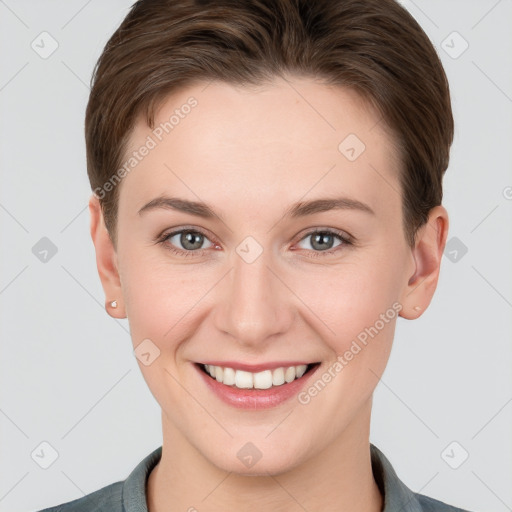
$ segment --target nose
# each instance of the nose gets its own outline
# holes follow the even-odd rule
[[[235,253],[233,267],[226,277],[222,280],[222,289],[216,309],[215,316],[215,325],[217,329],[230,335],[241,345],[254,349],[258,352],[264,352],[267,345],[289,330],[294,317],[293,294],[283,282],[283,278],[272,268],[270,259],[265,251],[254,261],[249,263]]]

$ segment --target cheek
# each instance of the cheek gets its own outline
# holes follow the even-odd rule
[[[310,273],[304,272],[295,274],[291,287],[302,300],[311,312],[309,316],[315,323],[332,349],[338,354],[348,349],[352,341],[367,329],[376,325],[383,338],[393,337],[390,327],[396,321],[401,279],[401,273],[396,263],[389,264],[383,259],[377,260],[368,258],[368,260],[334,267],[323,267]]]
[[[125,279],[123,283],[123,291],[133,344],[135,348],[143,339],[149,339],[160,349],[162,359],[169,358],[178,347],[173,345],[175,341],[186,339],[193,322],[197,322],[197,311],[202,299],[214,283],[207,280],[212,277],[212,273],[197,269],[193,270],[185,265],[170,265],[161,257],[157,258],[142,254],[134,253],[124,261]]]
[[[123,289],[132,342],[141,372],[152,394],[164,410],[171,408],[183,398],[181,389],[173,379],[181,380],[176,362],[177,356],[184,343],[193,333],[193,323],[195,316],[195,307],[207,291],[207,287],[199,272],[186,272],[181,268],[173,268],[156,261],[133,254],[132,258],[125,260],[125,279]],[[141,355],[149,352],[150,362],[146,363]]]

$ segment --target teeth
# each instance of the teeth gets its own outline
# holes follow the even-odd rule
[[[267,389],[273,386],[279,386],[290,382],[303,376],[307,369],[307,365],[302,365],[287,367],[282,367],[271,370],[266,370],[255,373],[239,370],[234,370],[233,368],[210,365],[203,365],[207,373],[219,382],[242,389]]]
[[[275,369],[272,373],[272,383],[274,386],[278,386],[284,384],[285,380],[284,375],[284,371],[283,367]]]
[[[288,367],[285,372],[284,377],[286,382],[289,383],[293,381],[295,379],[296,375],[296,371],[295,367]]]
[[[270,370],[266,370],[261,372],[253,374],[253,384],[254,388],[259,389],[267,389],[271,387],[273,383],[272,380],[272,373]]]
[[[234,385],[236,381],[236,373],[232,368],[226,367],[224,370],[223,383],[227,385]]]
[[[244,389],[248,389],[253,388],[253,374],[249,372],[243,371],[238,371],[238,369],[235,373],[235,385],[236,387]]]
[[[307,367],[307,365],[302,365],[295,367],[296,378],[299,378],[303,376],[306,371]]]

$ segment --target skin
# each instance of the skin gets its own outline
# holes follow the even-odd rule
[[[162,409],[163,457],[148,479],[148,507],[151,512],[195,509],[199,510],[352,511],[378,512],[384,504],[372,474],[369,441],[372,395],[390,355],[396,319],[391,321],[305,406],[293,398],[274,408],[253,411],[236,409],[219,400],[204,384],[192,362],[214,360],[256,363],[287,360],[320,361],[317,379],[347,350],[359,333],[376,322],[395,302],[401,305],[400,317],[415,319],[428,307],[436,287],[448,226],[448,214],[442,205],[431,209],[428,223],[419,230],[415,247],[409,247],[404,234],[399,180],[400,164],[391,138],[379,121],[380,116],[349,89],[324,85],[311,79],[290,77],[257,87],[236,87],[225,83],[197,84],[171,94],[156,115],[156,126],[194,95],[199,104],[121,181],[116,249],[109,239],[97,197],[90,197],[91,233],[96,250],[98,269],[107,301],[118,300],[118,309],[106,308],[112,317],[129,319],[134,349],[148,337],[161,353],[149,366],[138,363],[148,386]],[[285,217],[286,209],[297,202],[340,195],[368,204],[375,214],[353,209],[337,209],[297,218]],[[162,194],[209,204],[218,216],[210,220],[170,209],[150,210],[139,216],[138,209]],[[186,250],[178,234],[164,244],[154,242],[160,235],[183,228],[204,230],[202,254],[176,255],[168,247]],[[338,150],[339,143],[352,132],[367,148],[353,163]],[[335,236],[319,249],[310,233],[315,228],[338,230],[352,236],[353,245],[344,244]],[[249,235],[264,249],[261,255],[249,265],[235,249]],[[236,453],[250,440],[263,455],[251,469],[243,466]],[[140,116],[131,135],[129,153],[143,145],[151,130]]]

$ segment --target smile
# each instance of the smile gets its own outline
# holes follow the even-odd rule
[[[248,364],[232,361],[209,361],[202,363],[197,362],[193,364],[201,380],[205,384],[207,389],[223,402],[235,408],[252,410],[272,408],[290,400],[300,392],[320,366],[321,362],[308,363],[298,360],[293,361],[280,361],[257,364]]]
[[[312,365],[304,364],[295,366],[279,367],[272,370],[268,369],[258,372],[254,372],[239,370],[229,367],[225,367],[206,364],[202,366],[205,372],[217,381],[225,385],[235,387],[241,389],[268,389],[272,387],[282,386],[283,384],[292,382],[302,377]]]

